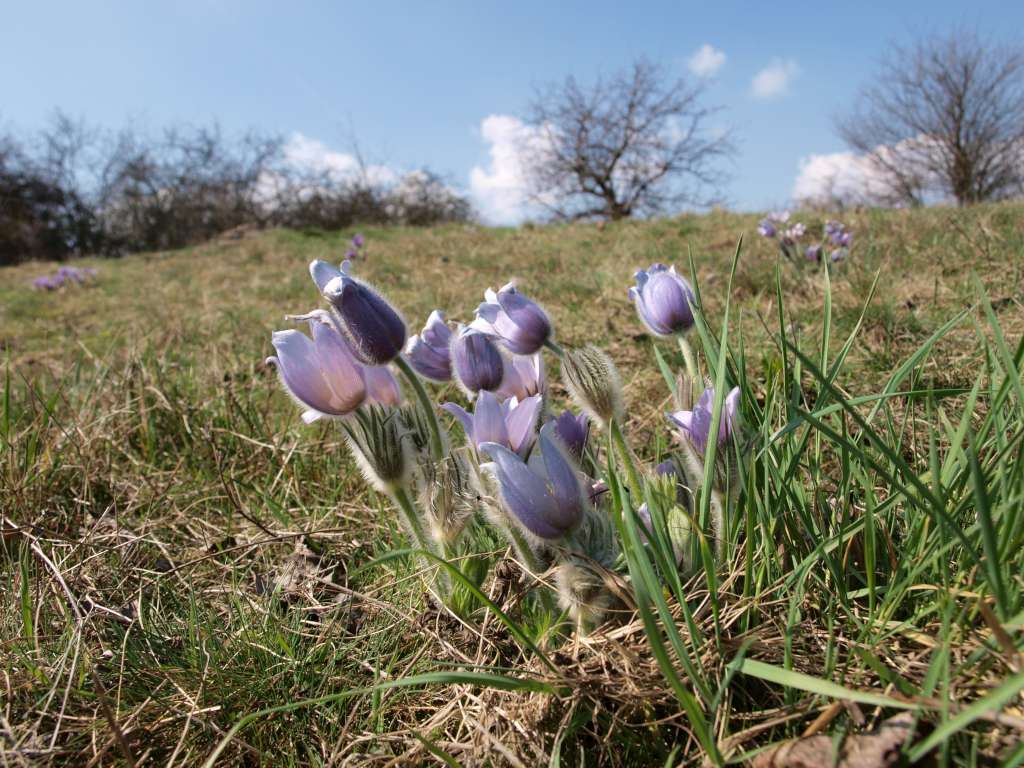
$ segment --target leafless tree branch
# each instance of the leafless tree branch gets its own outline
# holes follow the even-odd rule
[[[943,37],[926,38],[909,47],[893,46],[870,87],[863,89],[850,113],[837,119],[837,129],[850,147],[868,157],[882,186],[883,202],[919,205],[936,196],[953,200],[962,205],[1019,195],[1024,191],[1024,49],[1019,45],[996,45],[962,29]]]
[[[660,68],[641,58],[630,69],[586,87],[570,77],[564,83],[539,90],[531,104],[526,135],[521,149],[529,199],[560,219],[606,218],[615,220],[636,215],[650,215],[683,205],[709,205],[719,201],[716,190],[724,178],[717,163],[735,152],[730,134],[708,131],[707,122],[718,110],[702,106],[703,89],[681,80],[668,82]]]

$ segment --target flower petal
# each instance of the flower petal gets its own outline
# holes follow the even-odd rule
[[[332,325],[313,319],[310,323],[318,362],[324,378],[334,395],[332,403],[340,412],[349,413],[363,403],[366,396],[366,386],[362,367],[355,360],[346,342]]]
[[[315,344],[309,337],[297,330],[274,331],[272,341],[278,356],[270,359],[277,367],[282,383],[290,394],[304,407],[329,415],[340,415],[344,413],[333,406],[335,396],[323,376],[316,352]]]
[[[333,279],[341,277],[342,272],[331,264],[322,260],[315,260],[308,265],[311,276],[321,292],[324,293],[326,287]]]
[[[506,425],[504,411],[501,404],[491,391],[482,390],[476,403],[473,418],[473,441],[478,445],[487,442],[497,443],[504,446],[509,447],[509,434]]]
[[[454,403],[448,402],[441,405],[442,409],[453,415],[459,420],[468,439],[473,441],[473,416],[466,411],[462,407]]]
[[[551,492],[557,502],[552,516],[549,521],[565,531],[575,526],[582,519],[583,509],[583,496],[575,467],[567,457],[565,449],[555,435],[553,422],[549,422],[540,430],[539,443]]]
[[[518,456],[503,446],[493,443],[484,443],[479,447],[483,453],[491,457],[493,461],[481,467],[496,476],[505,507],[532,533],[542,538],[551,539],[559,538],[563,533],[547,519],[555,512],[555,501],[549,493],[544,478],[532,472]]]
[[[507,420],[508,437],[511,449],[521,456],[525,455],[533,444],[535,437],[535,427],[542,403],[542,396],[534,395],[525,399],[510,410]]]

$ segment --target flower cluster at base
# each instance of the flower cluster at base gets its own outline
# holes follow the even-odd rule
[[[808,262],[818,264],[823,263],[830,265],[843,261],[848,257],[853,240],[853,233],[839,221],[828,220],[824,225],[823,242],[811,243],[801,248],[800,242],[807,232],[806,226],[800,222],[786,227],[791,214],[787,211],[769,213],[757,226],[758,234],[767,239],[777,239],[781,254],[798,266]]]
[[[61,266],[55,273],[38,277],[31,282],[34,289],[48,291],[54,291],[62,287],[68,286],[83,285],[92,281],[97,275],[96,269],[88,267],[80,267]]]
[[[452,327],[441,310],[432,311],[420,332],[409,337],[403,317],[377,290],[353,275],[349,261],[338,267],[316,260],[309,271],[327,306],[290,318],[309,327],[309,335],[297,329],[275,331],[271,339],[277,355],[268,358],[308,423],[322,419],[338,420],[352,453],[371,486],[390,497],[414,549],[423,556],[430,594],[448,608],[460,604],[460,582],[481,576],[476,563],[487,561],[488,525],[504,537],[541,605],[552,609],[541,574],[551,572],[561,607],[583,631],[602,621],[619,600],[607,585],[622,581],[627,499],[641,499],[635,514],[646,548],[671,543],[671,559],[688,569],[693,561],[692,520],[716,402],[713,390],[707,390],[692,408],[681,393],[673,420],[681,435],[679,459],[665,460],[651,476],[635,468],[635,453],[626,444],[622,388],[614,363],[604,351],[592,346],[559,348],[549,314],[509,283],[497,291],[488,289],[472,320]],[[628,292],[643,323],[658,336],[682,336],[696,325],[698,308],[693,287],[671,267],[658,264],[636,273],[637,285]],[[738,389],[724,397],[715,447],[726,465],[742,455]],[[543,354],[559,356],[563,383],[582,414],[568,409],[553,413]],[[605,448],[591,435],[593,426],[606,430],[614,448]],[[720,510],[730,501],[715,482],[713,508]],[[616,480],[607,472],[615,466],[629,470]],[[440,404],[431,397],[428,382],[438,386]],[[395,373],[403,375],[406,386],[400,389]],[[716,523],[716,540],[726,535]]]

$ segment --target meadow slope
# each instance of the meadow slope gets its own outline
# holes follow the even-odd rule
[[[9,765],[198,764],[244,715],[325,696],[328,700],[265,715],[234,735],[218,758],[225,764],[540,764],[559,754],[572,765],[660,765],[697,760],[702,751],[634,616],[625,616],[587,638],[545,637],[546,627],[521,617],[526,632],[549,650],[556,671],[543,668],[482,607],[458,619],[426,602],[409,559],[363,568],[403,539],[390,507],[359,475],[334,424],[304,425],[265,360],[284,316],[318,306],[306,265],[315,258],[339,261],[351,233],[271,231],[179,251],[82,262],[99,270],[95,284],[50,293],[32,290],[31,280],[50,266],[32,263],[0,270],[0,347],[4,365],[0,423],[0,655],[0,753]],[[413,332],[435,307],[467,323],[486,288],[512,280],[549,310],[561,345],[595,343],[608,351],[622,372],[631,445],[646,458],[663,451],[671,398],[651,357],[652,342],[626,295],[634,270],[659,261],[695,269],[707,317],[719,328],[736,242],[744,241],[732,287],[730,336],[754,405],[764,408],[764,445],[786,422],[786,400],[811,406],[824,387],[808,370],[791,372],[779,335],[816,357],[827,309],[830,361],[861,322],[834,386],[845,402],[882,391],[904,361],[929,344],[899,389],[942,394],[892,397],[879,414],[879,445],[864,437],[864,468],[848,473],[852,457],[802,422],[793,432],[814,434],[781,495],[769,473],[745,521],[759,533],[745,536],[721,578],[722,603],[699,578],[688,586],[704,641],[693,653],[720,694],[706,711],[723,759],[743,759],[758,747],[813,730],[828,734],[869,729],[899,709],[808,688],[806,678],[773,679],[737,671],[745,653],[786,672],[918,704],[937,734],[937,755],[955,765],[1024,757],[1021,661],[1024,644],[1024,518],[1012,510],[1024,503],[1020,342],[1024,328],[1024,205],[1002,204],[965,210],[857,211],[843,217],[857,237],[850,258],[832,272],[830,300],[822,271],[781,262],[774,244],[757,236],[755,216],[716,212],[655,221],[497,229],[457,226],[428,229],[363,229],[369,246],[354,268],[401,308]],[[928,482],[950,475],[938,495],[962,516],[965,549],[942,549],[952,536],[905,494],[911,472]],[[495,692],[452,674],[484,668],[556,686]],[[878,527],[870,542],[833,528],[822,511],[842,508],[844,492],[858,499],[847,519]],[[515,590],[498,565],[480,587],[516,618]],[[440,675],[432,685],[373,687],[431,671]],[[996,548],[973,562],[963,552],[989,543],[987,520],[994,520]],[[931,343],[932,333],[966,309],[965,317]],[[827,216],[810,212],[801,218],[817,233]],[[961,452],[950,435],[981,434]],[[662,346],[670,365],[682,364],[673,345]],[[499,565],[504,548],[493,540],[491,560]],[[553,396],[566,397],[553,374]]]

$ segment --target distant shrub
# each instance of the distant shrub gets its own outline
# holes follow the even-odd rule
[[[417,170],[398,178],[374,174],[361,167],[345,174],[297,165],[280,137],[250,133],[230,142],[218,128],[172,128],[155,137],[128,129],[111,135],[58,115],[30,146],[9,137],[0,137],[0,265],[36,258],[58,260],[86,252],[106,255],[177,248],[201,242],[240,226],[339,229],[361,223],[424,226],[446,222],[464,222],[473,218],[469,202],[430,171]]]

